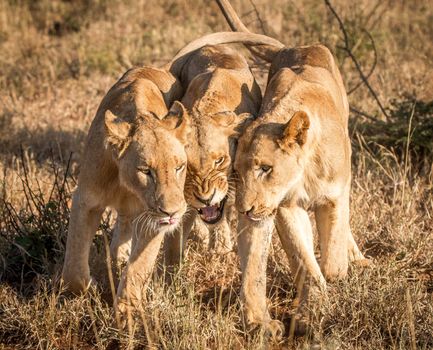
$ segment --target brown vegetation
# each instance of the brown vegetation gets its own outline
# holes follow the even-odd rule
[[[110,236],[112,220],[108,211],[93,244],[92,268],[102,289],[78,298],[67,298],[59,291],[57,280],[63,257],[71,191],[74,187],[84,138],[101,98],[124,71],[133,65],[166,63],[186,43],[206,33],[228,29],[216,5],[209,1],[144,1],[126,2],[115,0],[47,1],[3,0],[0,4],[0,348],[59,349],[114,348],[129,344],[144,348],[259,348],[266,340],[261,333],[248,335],[241,319],[238,296],[240,286],[239,263],[235,253],[220,257],[210,255],[192,243],[173,284],[169,288],[155,276],[151,285],[143,321],[131,338],[115,330],[105,258],[104,237]],[[412,348],[429,349],[433,347],[433,220],[432,62],[433,12],[429,1],[367,1],[349,2],[334,0],[333,4],[346,26],[354,53],[367,72],[373,60],[372,43],[364,28],[373,36],[378,55],[377,66],[369,81],[387,111],[387,119],[363,85],[349,96],[351,105],[367,115],[352,114],[350,128],[354,150],[351,207],[351,226],[362,251],[374,259],[376,265],[369,269],[352,268],[346,280],[331,285],[322,302],[310,305],[311,334],[295,339],[293,346],[352,349]],[[265,31],[289,46],[322,41],[338,57],[344,81],[349,90],[359,82],[359,75],[344,49],[339,25],[322,0],[290,1],[256,1],[262,24],[253,11],[243,19],[254,32]],[[268,292],[271,314],[288,325],[295,293],[285,257],[278,240],[275,236],[268,266]],[[252,3],[232,1],[239,13],[252,11]],[[255,62],[256,72],[264,83],[264,67]],[[282,344],[272,344],[276,349],[288,345],[287,337]]]

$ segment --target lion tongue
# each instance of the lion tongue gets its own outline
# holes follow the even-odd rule
[[[218,206],[216,205],[212,205],[214,206],[210,206],[201,208],[202,214],[205,220],[207,221],[212,220],[218,217]]]

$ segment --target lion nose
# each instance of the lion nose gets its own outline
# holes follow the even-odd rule
[[[197,200],[206,205],[206,206],[210,206],[210,202],[211,203],[213,198],[214,198],[216,191],[216,189],[215,189],[211,196],[206,199],[203,198],[194,194]]]
[[[162,213],[170,217],[174,217],[178,212],[178,210],[173,211],[172,209],[171,211],[164,208],[158,207],[158,210]]]
[[[255,208],[253,207],[255,206],[251,207],[248,211],[247,209],[243,214],[248,215],[246,216],[251,216],[253,213]]]

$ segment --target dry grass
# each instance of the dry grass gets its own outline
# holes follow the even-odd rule
[[[433,12],[429,1],[363,1],[350,3],[334,0],[336,8],[345,22],[357,55],[364,66],[368,67],[372,59],[371,44],[361,29],[366,28],[372,33],[378,52],[378,65],[370,81],[385,106],[394,112],[391,120],[385,120],[367,90],[361,87],[350,96],[351,104],[380,120],[375,122],[353,115],[351,121],[353,146],[352,229],[363,251],[375,259],[375,267],[365,270],[353,267],[347,280],[331,285],[328,295],[310,305],[311,335],[295,339],[295,343],[268,344],[262,334],[247,334],[240,316],[238,294],[240,283],[239,263],[235,253],[215,258],[192,244],[174,283],[169,287],[155,275],[149,289],[148,303],[132,338],[115,330],[105,263],[103,234],[111,235],[110,220],[106,219],[94,241],[92,267],[102,289],[78,298],[66,298],[58,288],[57,279],[62,261],[71,191],[74,185],[84,138],[100,100],[121,73],[131,65],[164,63],[187,42],[203,34],[227,28],[215,4],[205,1],[137,1],[131,4],[116,0],[47,1],[3,0],[0,4],[0,264],[0,348],[86,349],[127,347],[175,349],[287,347],[337,349],[433,349],[433,232],[432,131],[432,62]],[[359,79],[350,60],[344,57],[338,25],[321,0],[291,1],[256,1],[267,32],[291,46],[321,41],[328,45],[339,58],[346,86],[353,87]],[[288,325],[295,293],[282,249],[275,236],[268,266],[268,295],[272,314]],[[244,18],[252,30],[261,31],[261,26],[252,13]],[[241,14],[252,9],[249,1],[232,1]]]

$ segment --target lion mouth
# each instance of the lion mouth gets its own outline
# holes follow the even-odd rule
[[[158,221],[159,225],[163,226],[167,226],[176,225],[179,221],[179,219],[175,217],[167,217],[163,218]]]
[[[214,224],[218,222],[222,217],[226,200],[227,200],[227,196],[222,201],[214,205],[203,207],[199,209],[197,209],[200,216],[203,221],[208,224]]]
[[[267,214],[267,215],[264,213],[257,214],[259,213],[253,213],[250,211],[243,214],[245,214],[245,215],[250,221],[258,223],[261,222],[265,221],[273,217],[274,213]]]
[[[263,220],[263,218],[261,217],[254,216],[248,213],[246,216],[248,217],[248,219],[254,222],[259,222]]]

